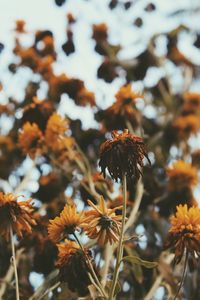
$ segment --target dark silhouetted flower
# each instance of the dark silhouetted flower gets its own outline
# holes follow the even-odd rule
[[[143,166],[143,160],[145,156],[150,164],[150,161],[146,152],[144,144],[142,138],[129,133],[128,134],[128,130],[124,130],[121,134],[116,131],[112,131],[112,139],[105,142],[101,145],[100,152],[100,158],[99,165],[105,178],[107,168],[110,175],[115,181],[122,180],[125,174],[129,179],[139,179],[141,173],[141,169]]]

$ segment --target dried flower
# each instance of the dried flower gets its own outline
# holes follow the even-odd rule
[[[41,152],[41,148],[42,138],[43,137],[42,133],[39,128],[37,124],[33,123],[34,124],[30,124],[29,122],[26,122],[22,128],[22,129],[19,135],[18,144],[19,146],[25,154],[28,154],[33,160],[37,154]]]
[[[104,245],[109,241],[110,245],[111,244],[118,241],[121,224],[122,215],[116,215],[115,211],[123,208],[121,207],[123,206],[112,208],[114,209],[107,208],[104,198],[101,195],[100,200],[100,204],[96,205],[88,199],[88,203],[93,209],[85,212],[84,224],[82,224],[82,226],[87,234],[91,239],[95,239],[97,238],[98,243],[103,246]]]
[[[72,241],[65,240],[65,243],[57,245],[59,250],[58,257],[57,266],[60,270],[60,280],[63,282],[67,282],[69,289],[73,291],[78,293],[81,297],[88,293],[88,285],[91,284],[88,274],[89,270],[86,260],[86,254],[89,258],[90,254],[89,251],[85,249],[85,254],[80,247],[76,242]]]
[[[101,145],[100,152],[100,158],[99,165],[105,178],[106,172],[106,167],[108,170],[110,175],[115,181],[122,180],[125,174],[129,179],[133,178],[137,180],[141,174],[141,169],[143,166],[143,160],[145,156],[150,164],[150,161],[146,152],[144,144],[142,138],[128,133],[128,130],[124,130],[124,132],[120,134],[116,131],[112,131],[112,140],[108,140]]]
[[[172,166],[167,168],[167,173],[169,180],[168,184],[169,190],[181,190],[185,188],[190,188],[194,186],[198,183],[198,178],[197,171],[192,165],[181,160],[177,160]]]
[[[49,221],[50,223],[48,227],[48,231],[49,237],[52,241],[56,243],[63,239],[69,234],[73,234],[80,226],[83,220],[83,214],[81,213],[79,214],[76,210],[76,206],[74,205],[65,205],[65,206],[61,213],[60,212],[60,216],[55,218],[55,219]]]
[[[26,232],[31,233],[32,229],[31,230],[31,225],[36,225],[36,223],[32,215],[33,208],[32,207],[31,203],[32,199],[28,199],[27,201],[17,201],[17,197],[11,193],[3,194],[5,193],[0,192],[0,221],[1,219],[0,226],[0,234],[4,236],[7,240],[9,238],[10,226],[11,226],[14,232],[16,232],[17,236],[21,238],[22,236],[22,232]]]
[[[188,208],[187,205],[179,205],[177,207],[177,211],[175,215],[171,217],[170,221],[171,223],[171,227],[169,231],[168,241],[167,239],[166,248],[171,247],[175,248],[175,259],[176,263],[179,263],[184,253],[185,248],[195,259],[195,254],[200,255],[200,209],[197,207],[192,207]]]

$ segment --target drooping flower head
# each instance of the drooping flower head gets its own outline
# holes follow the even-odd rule
[[[114,209],[108,208],[107,207],[105,201],[101,195],[100,199],[100,203],[97,205],[93,204],[89,199],[88,203],[93,209],[90,210],[85,212],[84,224],[82,225],[84,230],[91,239],[97,239],[98,243],[103,246],[104,245],[109,241],[110,245],[111,244],[118,241],[120,231],[122,215],[116,215],[115,211],[117,210],[121,210],[123,206],[112,208]]]
[[[61,282],[67,282],[68,286],[70,290],[76,292],[81,296],[85,296],[88,292],[88,285],[91,284],[88,274],[89,270],[86,260],[86,254],[90,259],[90,252],[84,248],[85,254],[77,243],[73,241],[65,240],[65,242],[57,245],[59,251],[58,256],[57,266],[60,270],[59,275]]]
[[[74,205],[65,205],[65,206],[60,215],[60,216],[52,220],[50,220],[50,225],[49,223],[48,230],[49,238],[55,243],[56,243],[65,238],[67,235],[72,234],[78,229],[82,222],[83,218],[83,214],[79,214],[76,210],[76,206]]]
[[[129,179],[139,179],[141,173],[141,169],[143,166],[143,160],[145,156],[150,164],[150,161],[146,152],[143,140],[141,137],[128,133],[128,130],[124,130],[121,134],[116,131],[112,131],[112,139],[105,142],[101,145],[100,152],[100,158],[99,165],[105,178],[106,173],[106,169],[108,169],[109,174],[115,181],[122,180],[125,174]]]
[[[186,188],[190,188],[194,186],[198,183],[198,177],[196,167],[195,169],[192,165],[181,160],[179,160],[175,162],[171,167],[167,168],[167,173],[169,180],[168,184],[169,190],[180,190]]]
[[[184,250],[187,250],[191,254],[194,259],[196,255],[200,256],[200,209],[197,207],[189,207],[185,204],[184,206],[182,205],[177,206],[177,210],[175,215],[171,217],[171,227],[169,233],[168,239],[166,245],[167,248],[172,247],[175,249],[175,263],[179,263],[184,253]]]
[[[34,124],[30,124],[28,121],[27,123],[25,123],[19,135],[18,144],[19,146],[25,154],[28,154],[32,159],[36,158],[34,157],[41,152],[41,147],[43,135],[37,124],[33,123]]]
[[[13,232],[15,232],[20,239],[24,233],[22,232],[26,232],[31,233],[32,229],[31,227],[32,225],[36,225],[36,222],[33,217],[32,214],[33,209],[31,203],[32,199],[28,199],[27,201],[17,201],[17,197],[11,193],[3,194],[5,193],[0,192],[0,234],[3,236],[7,239],[9,238],[10,227],[12,227]]]

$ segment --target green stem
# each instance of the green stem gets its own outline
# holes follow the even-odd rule
[[[20,300],[19,293],[19,285],[18,278],[17,267],[16,260],[15,249],[13,237],[13,233],[12,226],[10,226],[10,237],[12,252],[12,259],[14,270],[15,278],[16,294],[16,300]]]
[[[107,296],[97,276],[95,272],[92,264],[89,257],[88,256],[85,252],[85,251],[81,243],[75,233],[73,233],[73,235],[75,239],[79,245],[85,256],[89,267],[91,272],[91,276],[93,277],[94,282],[95,282],[97,287],[101,294],[101,296],[103,296],[106,300]]]
[[[126,214],[127,190],[126,175],[124,175],[123,178],[123,186],[122,184],[123,190],[123,205],[122,218],[122,222],[120,235],[118,248],[116,264],[113,276],[112,284],[111,289],[108,300],[113,300],[114,295],[117,282],[119,274],[120,263],[123,256],[123,247],[124,231],[126,218]]]

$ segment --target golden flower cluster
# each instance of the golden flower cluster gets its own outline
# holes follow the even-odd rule
[[[111,244],[117,242],[119,238],[121,222],[122,216],[115,213],[116,209],[121,209],[121,206],[112,209],[107,207],[102,196],[98,205],[94,205],[90,200],[88,202],[92,209],[84,212],[78,213],[75,205],[66,204],[59,216],[54,219],[49,221],[48,232],[50,240],[57,244],[58,250],[58,256],[57,267],[59,268],[60,280],[68,283],[69,288],[73,291],[77,291],[81,295],[87,294],[87,286],[91,283],[87,273],[92,271],[89,267],[92,263],[90,251],[82,246],[76,235],[76,231],[81,229],[92,239],[97,239],[97,242],[102,246],[109,242]],[[74,237],[75,241],[70,241],[70,235]],[[79,277],[81,282],[77,283]]]
[[[196,255],[200,256],[200,209],[197,207],[192,207],[188,208],[187,205],[178,205],[177,208],[176,214],[170,218],[171,226],[169,233],[168,240],[166,246],[175,248],[175,259],[176,263],[179,263],[184,253],[184,250],[187,250],[191,254],[194,259]]]

